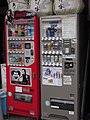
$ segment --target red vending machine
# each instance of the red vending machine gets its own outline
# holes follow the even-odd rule
[[[35,118],[39,118],[40,116],[40,91],[39,87],[40,83],[39,78],[39,18],[33,13],[29,11],[14,11],[13,14],[11,10],[8,10],[6,17],[6,23],[5,27],[6,35],[6,62],[7,80],[7,100],[8,114],[16,114],[25,116],[29,116]]]

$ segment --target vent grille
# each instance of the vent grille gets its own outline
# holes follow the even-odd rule
[[[50,113],[49,118],[52,118],[52,120],[54,119],[59,120],[70,120],[65,116],[57,115],[51,114]]]

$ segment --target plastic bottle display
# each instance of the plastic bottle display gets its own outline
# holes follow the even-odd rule
[[[11,28],[8,29],[8,35],[12,37],[32,37],[33,39],[34,33],[34,25],[32,24],[23,24],[25,25],[18,24],[17,26],[17,24]]]
[[[74,13],[78,13],[82,11],[84,7],[84,4],[82,0],[54,0],[53,9],[55,14],[61,14]]]

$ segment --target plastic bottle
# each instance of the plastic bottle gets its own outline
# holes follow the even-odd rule
[[[32,26],[28,25],[28,36],[31,36],[31,27]]]
[[[21,36],[21,25],[19,25],[18,28],[18,36]]]

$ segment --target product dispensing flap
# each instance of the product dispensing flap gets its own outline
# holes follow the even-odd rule
[[[59,15],[60,14],[67,14],[72,13],[70,14],[75,13],[79,13],[83,10],[84,6],[84,4],[82,0],[54,0],[53,8],[54,12],[54,13]]]
[[[29,0],[30,11],[31,10],[32,10],[38,14],[40,16],[48,15],[52,14],[52,5],[53,1],[52,3],[53,0]]]

